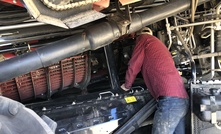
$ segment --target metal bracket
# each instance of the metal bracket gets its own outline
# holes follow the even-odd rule
[[[131,89],[129,93],[131,93],[131,94],[138,91],[144,91],[144,88],[140,86],[134,86],[136,87],[131,87]]]
[[[210,100],[211,110],[211,123],[213,124],[217,123],[217,118],[216,109],[215,111],[216,107],[216,100],[215,96],[210,96]]]
[[[216,124],[217,122],[217,111],[221,110],[221,106],[216,104],[216,96],[210,96],[210,105],[200,105],[200,109],[201,113],[203,111],[211,111],[211,122],[212,124]]]
[[[110,91],[105,91],[107,92],[103,92],[99,93],[99,98],[97,99],[101,100],[102,99],[102,95],[109,94],[111,94],[112,97],[116,96],[114,95],[115,94]]]
[[[117,23],[118,26],[121,32],[121,35],[127,34],[129,32],[129,28],[131,23],[131,15],[129,7],[129,5],[126,5],[125,8],[124,12],[120,7],[120,5],[119,1],[116,1],[116,6],[117,12],[115,14],[111,14],[108,18],[109,20],[114,22]]]
[[[130,12],[129,5],[126,5],[125,7],[125,11],[123,11],[120,9],[120,5],[119,1],[116,1],[116,7],[117,13],[124,17],[126,19],[130,21],[131,21],[131,16]]]

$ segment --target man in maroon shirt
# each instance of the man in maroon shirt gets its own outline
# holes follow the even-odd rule
[[[132,54],[126,74],[125,79],[125,83],[120,87],[127,92],[131,87],[138,73],[141,71],[143,78],[148,90],[154,98],[158,101],[157,110],[155,113],[152,131],[152,134],[171,134],[175,133],[180,134],[185,134],[185,122],[184,118],[188,110],[188,96],[184,87],[182,79],[175,67],[173,59],[170,53],[167,48],[160,40],[153,36],[148,33],[143,31],[149,29],[144,28],[140,33],[136,40],[136,45]]]

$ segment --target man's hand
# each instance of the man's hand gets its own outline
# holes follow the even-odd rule
[[[122,84],[121,87],[124,91],[129,91],[131,89],[127,89],[125,86],[125,84]]]

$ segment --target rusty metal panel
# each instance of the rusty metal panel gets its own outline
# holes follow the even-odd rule
[[[26,100],[27,99],[31,96],[34,96],[34,93],[32,83],[31,76],[30,74],[26,74],[15,78],[15,80],[17,87],[20,99],[22,100]]]
[[[8,81],[0,83],[0,95],[2,95],[18,101],[25,101],[30,100],[36,98],[44,98],[49,97],[54,93],[60,90],[62,90],[75,86],[79,88],[79,83],[85,83],[88,72],[87,73],[88,63],[88,59],[86,53],[85,55],[81,55],[68,58],[65,59],[61,61],[46,68],[41,68],[26,74],[20,76]]]
[[[20,99],[17,88],[15,81],[15,79],[13,79],[8,81],[0,83],[0,87],[1,95],[6,96],[4,97],[8,97],[15,100],[20,100]]]
[[[61,68],[59,64],[60,63],[57,63],[49,67],[49,75],[50,79],[51,89],[52,91],[57,90],[61,87],[61,80],[62,82],[61,77]]]
[[[81,82],[84,78],[85,76],[84,75],[86,71],[85,64],[86,64],[85,59],[84,57],[86,56],[81,55],[83,56],[79,56],[74,58],[75,65],[75,69],[76,81],[75,79],[76,83],[77,83]]]
[[[63,78],[62,76],[63,80],[63,85],[62,89],[63,88],[70,85],[74,82],[74,70],[73,72],[74,65],[72,61],[73,58],[69,58],[67,59],[66,59],[62,61],[61,60],[62,66],[62,70]]]
[[[33,85],[34,90],[35,94],[35,98],[36,97],[40,96],[47,91],[47,85],[46,76],[46,72],[44,68],[42,68],[35,71],[32,71],[31,73]]]

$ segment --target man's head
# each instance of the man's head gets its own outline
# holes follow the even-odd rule
[[[151,29],[147,27],[145,27],[143,28],[136,33],[137,35],[146,34],[153,35],[153,33]]]

